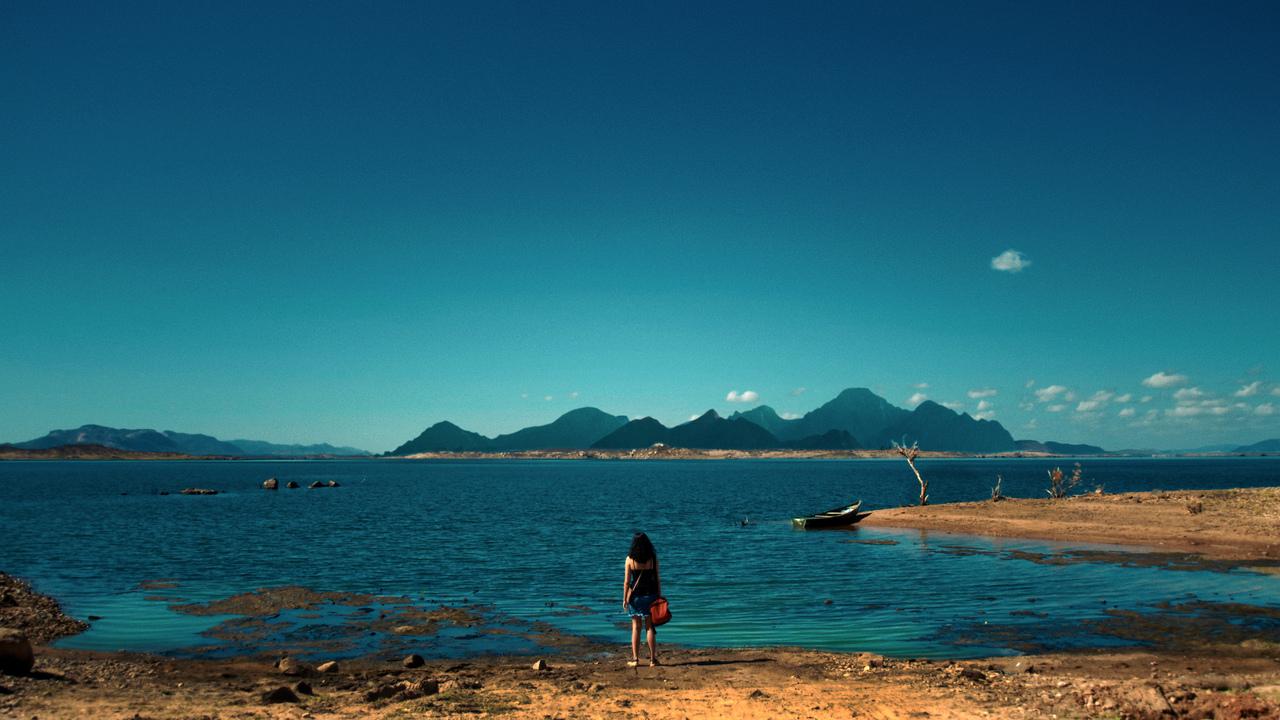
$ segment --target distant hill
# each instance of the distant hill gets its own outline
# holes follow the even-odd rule
[[[327,444],[315,445],[284,445],[248,440],[223,441],[209,435],[167,431],[161,432],[151,429],[123,429],[91,424],[68,430],[53,430],[41,438],[14,444],[17,449],[44,449],[68,446],[96,445],[121,451],[155,453],[172,453],[189,455],[244,456],[313,455],[320,454],[351,455],[365,455],[369,453],[354,448],[336,447]]]
[[[652,417],[645,417],[631,421],[592,444],[593,449],[627,449],[648,447],[656,443],[670,444],[670,430]]]
[[[593,407],[585,407],[570,411],[549,424],[527,428],[508,434],[496,436],[489,445],[492,450],[511,451],[541,449],[572,449],[589,448],[594,443],[627,423],[628,417],[611,415]]]
[[[442,421],[428,428],[415,438],[403,444],[388,454],[393,455],[406,455],[427,452],[474,452],[488,450],[490,441],[485,436],[463,429],[448,421]]]
[[[831,430],[823,434],[809,436],[783,443],[784,447],[791,449],[808,450],[850,450],[859,448],[857,440],[845,430]]]
[[[242,449],[242,454],[253,456],[311,456],[322,455],[353,456],[370,455],[367,451],[345,446],[334,446],[328,443],[310,444],[282,444],[253,440],[237,439],[229,442]]]
[[[1242,453],[1280,452],[1280,439],[1268,439],[1249,445],[1241,446],[1234,449],[1233,452]]]
[[[826,437],[833,431],[845,431],[861,447],[876,449],[891,447],[892,442],[920,443],[921,448],[929,450],[983,453],[1009,451],[1016,448],[1013,438],[999,422],[990,420],[977,420],[967,414],[957,413],[931,401],[925,401],[912,412],[895,406],[866,388],[850,388],[843,391],[835,398],[796,420],[782,419],[771,407],[761,406],[745,412],[735,413],[732,417],[750,421],[771,432],[788,447],[804,438]]]
[[[1064,455],[1094,455],[1107,453],[1104,449],[1098,446],[1083,444],[1071,444],[1048,441],[1043,442],[1032,440],[1019,440],[1015,443],[1017,451],[1028,452],[1040,452]]]
[[[698,449],[737,449],[742,450],[776,448],[781,446],[777,438],[760,426],[741,418],[726,419],[718,415],[714,409],[707,412],[693,420],[668,429],[658,421],[650,417],[629,422],[592,445],[596,449],[628,449],[649,447],[657,442],[676,447]]]
[[[57,446],[49,448],[19,448],[10,444],[0,444],[0,460],[102,460],[125,459],[134,460],[157,459],[165,460],[174,459],[187,459],[193,456],[179,453],[132,451],[112,448],[97,444],[78,444]]]

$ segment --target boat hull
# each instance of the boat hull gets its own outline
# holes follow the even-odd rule
[[[855,524],[869,513],[860,513],[861,501],[851,505],[833,509],[826,512],[810,516],[793,518],[793,526],[802,529],[817,529],[845,527]]]

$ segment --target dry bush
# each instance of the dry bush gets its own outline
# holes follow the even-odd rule
[[[998,474],[996,483],[991,490],[991,501],[1001,501],[1007,499],[1002,493],[1002,475]]]
[[[905,458],[909,466],[915,475],[919,483],[920,487],[919,505],[923,506],[927,505],[928,497],[928,483],[924,480],[914,464],[914,461],[919,453],[918,443],[914,441],[912,446],[907,447],[894,441],[893,446],[898,453]]]
[[[1050,487],[1047,491],[1051,498],[1056,499],[1065,498],[1071,490],[1078,486],[1082,481],[1082,468],[1079,462],[1076,462],[1070,477],[1066,477],[1059,466],[1048,472],[1050,480]]]

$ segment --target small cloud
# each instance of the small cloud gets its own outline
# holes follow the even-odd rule
[[[1271,395],[1276,396],[1280,396],[1280,386],[1279,386],[1272,388]]]
[[[1008,249],[990,260],[991,268],[1002,272],[1017,273],[1030,266],[1031,262],[1018,250]]]
[[[1141,381],[1145,387],[1158,388],[1167,388],[1185,384],[1188,380],[1187,375],[1159,371]]]
[[[917,392],[907,399],[907,404],[913,406],[918,405],[928,399],[928,397],[925,393]]]
[[[1152,401],[1153,397],[1149,395],[1145,395],[1147,396],[1143,396],[1140,400],[1141,403],[1148,403]]]
[[[1024,425],[1028,429],[1036,429],[1038,426],[1038,418],[1033,417]]]
[[[545,401],[549,401],[553,400],[553,396],[551,395],[545,395],[543,399]]]
[[[1275,414],[1275,408],[1273,404],[1268,402],[1258,405],[1254,410],[1254,414],[1260,416],[1269,416]]]
[[[528,393],[521,393],[520,397],[523,399],[528,399],[529,395]]]
[[[1051,401],[1058,395],[1068,391],[1065,386],[1055,384],[1036,390],[1035,395],[1038,401],[1042,403]]]
[[[967,392],[968,397],[971,399],[976,399],[992,397],[998,394],[997,390],[993,388],[983,388],[979,389],[972,389]]]
[[[1028,379],[1024,385],[1024,388],[1029,389],[1035,386],[1035,379]]]
[[[1135,408],[1131,407],[1126,407],[1118,413],[1119,417],[1128,418],[1133,417],[1137,414]]]
[[[958,412],[964,409],[965,407],[964,403],[952,402],[945,402],[940,403],[945,407],[954,411]]]
[[[1123,404],[1131,402],[1133,398],[1131,393],[1124,393],[1126,394],[1119,395],[1114,398],[1115,403]]]
[[[1056,413],[1061,412],[1066,409],[1067,406],[1064,404],[1056,404],[1045,407],[1048,412]]]
[[[574,391],[569,393],[569,397],[572,399],[576,399],[578,398],[580,393],[578,391]]]
[[[726,401],[740,403],[750,403],[755,402],[760,398],[757,392],[749,390],[741,392],[734,390],[726,394]]]
[[[1256,395],[1259,393],[1261,385],[1261,381],[1255,381],[1241,387],[1241,388],[1234,393],[1234,397],[1251,397]]]
[[[698,419],[699,415],[695,414],[689,416],[688,421],[693,421],[697,419]]]
[[[1191,406],[1179,405],[1166,412],[1173,417],[1193,417],[1202,414],[1206,409],[1200,406]]]
[[[978,404],[976,410],[977,413],[983,413],[989,410],[993,407],[992,403],[986,400],[981,400]],[[977,417],[976,413],[974,417]]]
[[[1182,388],[1174,393],[1174,398],[1179,401],[1187,401],[1194,400],[1203,396],[1204,394],[1202,390],[1198,387]]]
[[[783,412],[780,417],[785,420],[793,420],[798,419],[802,417],[800,414],[792,412]]]
[[[1100,408],[1103,404],[1101,401],[1093,400],[1080,401],[1076,408],[1076,412],[1091,412]]]
[[[915,383],[914,388],[918,390],[924,390],[930,387],[929,383],[925,382]]]
[[[806,387],[800,386],[802,387],[797,387],[791,390],[790,395],[793,397],[797,397],[803,395],[807,391]]]
[[[994,411],[989,411],[987,412],[979,412],[975,413],[972,417],[977,420],[989,420],[994,419],[995,415]]]
[[[1035,407],[1035,403],[1030,401],[1027,401],[1019,403],[1019,408],[1024,411],[1032,411]]]

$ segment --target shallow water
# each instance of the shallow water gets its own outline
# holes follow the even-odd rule
[[[860,498],[868,509],[909,503],[916,491],[914,479],[901,461],[492,461],[116,462],[0,462],[0,524],[13,542],[0,548],[0,568],[57,597],[76,617],[101,616],[88,632],[61,642],[72,647],[180,652],[239,652],[250,648],[203,634],[226,617],[194,616],[169,610],[172,603],[209,601],[262,587],[299,584],[317,589],[403,596],[422,606],[479,605],[491,619],[486,628],[445,627],[429,637],[394,638],[353,632],[343,625],[352,607],[275,617],[273,631],[255,638],[254,649],[281,649],[328,635],[347,637],[346,654],[411,649],[438,656],[539,650],[526,624],[542,620],[562,630],[612,642],[627,637],[620,605],[622,564],[631,532],[643,528],[661,553],[664,587],[676,619],[661,631],[663,640],[690,645],[743,646],[776,644],[924,657],[964,657],[1122,642],[1097,624],[1117,612],[1196,600],[1280,607],[1280,577],[1241,570],[1213,571],[1163,563],[1121,562],[1127,555],[1064,552],[1085,546],[865,528],[850,531],[804,532],[791,529],[789,518]],[[1086,460],[1086,487],[1101,483],[1110,491],[1280,485],[1280,459],[1232,459]],[[933,502],[985,499],[998,472],[1009,496],[1042,496],[1049,460],[923,460]],[[262,491],[260,482],[270,476],[302,483],[304,490]],[[158,495],[194,486],[220,489],[218,496]],[[171,578],[178,587],[147,590],[140,582]],[[315,479],[340,481],[340,488],[304,489]]]

